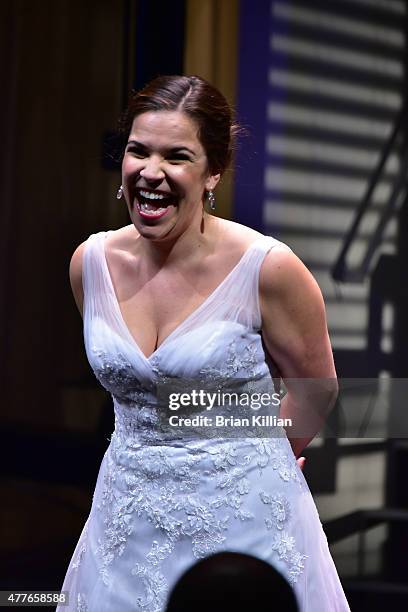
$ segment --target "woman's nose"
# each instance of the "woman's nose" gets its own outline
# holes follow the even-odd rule
[[[164,173],[159,159],[152,157],[145,159],[145,163],[144,166],[140,172],[140,176],[141,176],[147,180],[156,180],[164,178]]]

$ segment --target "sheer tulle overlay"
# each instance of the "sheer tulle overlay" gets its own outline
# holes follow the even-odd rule
[[[169,590],[181,574],[196,561],[212,553],[225,550],[245,552],[270,562],[283,574],[294,588],[302,612],[341,612],[349,610],[311,494],[283,430],[278,427],[261,436],[230,437],[226,427],[217,436],[205,434],[205,428],[183,430],[169,426],[169,409],[157,400],[158,386],[168,380],[225,381],[238,380],[238,385],[247,392],[253,383],[262,383],[272,395],[274,387],[266,362],[260,334],[261,320],[258,297],[259,270],[266,253],[274,247],[290,248],[269,236],[255,240],[232,271],[208,298],[147,358],[138,347],[122,317],[110,276],[105,255],[106,231],[88,238],[83,265],[85,347],[89,361],[99,381],[112,395],[115,414],[115,429],[100,468],[90,513],[72,558],[62,589],[69,591],[70,606],[57,608],[61,612],[126,612],[131,611],[164,612]],[[191,416],[198,414],[198,407],[191,407]]]

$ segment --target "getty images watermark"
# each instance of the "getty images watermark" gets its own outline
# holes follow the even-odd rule
[[[159,424],[162,429],[179,436],[188,434],[202,436],[242,437],[247,434],[263,437],[279,437],[286,434],[293,438],[315,437],[316,433],[326,438],[353,439],[357,438],[408,439],[408,412],[406,408],[408,393],[408,379],[397,379],[383,375],[379,378],[349,379],[286,379],[278,384],[268,376],[257,380],[234,379],[226,381],[180,380],[172,378],[157,386],[157,398],[161,407],[158,416]]]
[[[292,418],[281,418],[277,415],[269,412],[271,408],[279,408],[281,401],[280,393],[257,392],[249,393],[245,392],[241,393],[217,390],[212,392],[201,389],[192,389],[187,392],[173,392],[168,394],[168,406],[171,411],[197,409],[200,413],[187,415],[178,414],[169,416],[169,425],[173,427],[218,427],[222,428],[231,427],[237,428],[258,427],[266,427],[271,428],[292,426]],[[234,410],[234,414],[218,414],[212,415],[206,414],[216,409],[229,411]],[[256,414],[263,409],[269,409],[268,414]],[[252,415],[249,411],[253,411]]]

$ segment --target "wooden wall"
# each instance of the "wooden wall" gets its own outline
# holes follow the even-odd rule
[[[220,89],[230,103],[235,107],[236,97],[239,5],[238,0],[187,0],[186,7],[186,28],[185,61],[184,70],[186,74],[196,74],[204,78]],[[216,190],[217,207],[216,215],[229,219],[233,213],[233,171],[229,170],[224,176]]]
[[[29,428],[60,427],[92,429],[103,401],[92,386],[92,377],[83,348],[81,321],[71,296],[68,278],[69,259],[76,246],[94,232],[127,224],[128,218],[124,205],[115,198],[120,173],[102,168],[103,134],[114,128],[122,108],[124,44],[123,19],[124,2],[105,0],[44,0],[40,1],[7,0],[0,5],[0,76],[2,87],[0,122],[3,136],[2,159],[0,165],[0,209],[1,363],[1,421],[3,425],[24,425]],[[220,88],[232,104],[235,100],[238,0],[186,0],[185,74],[199,74]],[[217,189],[217,215],[228,217],[231,213],[232,171]],[[134,57],[127,57],[129,69],[134,68]],[[133,54],[134,45],[130,44],[128,54]],[[137,15],[132,4],[132,20]]]
[[[1,379],[2,385],[1,418],[3,426],[7,422],[53,427],[63,423],[65,414],[59,409],[69,385],[87,375],[88,369],[82,348],[81,323],[70,293],[68,271],[70,257],[76,245],[94,231],[120,224],[121,218],[115,194],[118,176],[101,168],[102,133],[115,125],[120,108],[120,90],[122,41],[122,3],[105,0],[45,0],[33,2],[7,0],[0,5],[1,42],[0,69],[2,88],[0,119],[3,137],[0,186],[1,200],[0,212],[1,244],[0,264],[1,306],[0,319],[2,352]]]

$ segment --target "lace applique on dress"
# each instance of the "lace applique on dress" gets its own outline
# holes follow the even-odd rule
[[[141,579],[145,592],[143,596],[137,597],[137,603],[140,609],[149,611],[150,612],[162,612],[163,610],[168,590],[168,584],[165,577],[159,570],[149,568],[138,563],[132,570],[131,574],[138,577]]]
[[[223,387],[230,382],[232,378],[252,378],[259,375],[259,342],[255,340],[250,343],[245,345],[243,350],[237,349],[237,340],[232,340],[226,347],[226,357],[222,367],[206,366],[199,371],[199,381],[202,383],[213,382],[217,382],[219,386]]]
[[[277,552],[279,559],[283,560],[288,565],[288,581],[293,586],[297,581],[304,569],[304,562],[307,557],[307,555],[302,554],[296,550],[295,545],[296,545],[295,538],[286,531],[282,531],[275,534],[272,544],[272,550]]]
[[[103,386],[108,391],[123,405],[135,405],[142,406],[145,401],[147,391],[140,383],[135,375],[134,367],[122,353],[118,352],[114,357],[106,351],[94,345],[91,350],[97,358],[98,365],[94,365],[93,369],[96,377]]]
[[[283,429],[275,428],[264,436],[231,436],[226,428],[209,437],[193,429],[185,434],[168,428],[169,405],[160,405],[159,385],[177,381],[182,386],[188,377],[199,385],[248,393],[274,389],[259,332],[260,314],[256,299],[259,271],[264,255],[276,241],[263,237],[245,259],[245,265],[232,274],[215,295],[220,304],[220,312],[215,298],[202,307],[195,327],[193,317],[188,326],[148,360],[129,341],[129,335],[120,323],[118,308],[104,255],[104,233],[90,241],[84,257],[84,331],[88,357],[98,379],[114,398],[115,429],[101,466],[89,521],[89,546],[86,536],[71,564],[64,585],[71,595],[70,612],[130,611],[165,612],[167,593],[183,571],[201,558],[222,550],[241,550],[276,564],[295,588],[302,611],[306,593],[308,610],[323,609],[320,601],[334,601],[337,612],[349,612],[329,554],[318,516],[312,503],[305,504],[305,512],[295,518],[291,515],[299,505],[299,495],[310,496]],[[307,556],[313,559],[313,565],[304,572]],[[312,530],[311,537],[303,538],[304,529]],[[314,566],[327,569],[327,573],[314,571]],[[193,409],[184,413],[191,416]],[[299,579],[304,574],[305,584]]]
[[[268,530],[275,528],[279,530],[283,530],[285,523],[289,520],[291,511],[290,510],[290,505],[287,499],[282,494],[276,493],[271,495],[261,490],[260,495],[262,503],[270,505],[270,516],[265,518],[265,523]]]
[[[276,493],[270,494],[262,490],[259,494],[262,502],[270,507],[270,515],[265,517],[265,524],[268,530],[276,530],[272,542],[271,549],[277,553],[279,558],[285,562],[288,567],[289,577],[289,582],[293,585],[298,579],[304,568],[304,562],[307,556],[300,553],[296,548],[296,540],[285,529],[289,522],[291,514],[290,504],[287,498],[280,493]]]
[[[248,464],[248,459],[242,459],[237,451],[237,444],[229,442],[219,445],[209,451],[212,456],[215,469],[216,488],[221,490],[223,494],[216,497],[212,502],[213,506],[217,508],[224,507],[232,509],[234,518],[244,521],[249,520],[254,518],[253,513],[244,509],[245,497],[249,492],[251,487],[250,482],[246,476],[246,467]]]
[[[105,584],[109,582],[109,567],[115,558],[123,554],[129,536],[131,535],[134,515],[145,518],[157,528],[166,539],[159,550],[153,549],[147,557],[147,561],[156,567],[160,559],[159,554],[163,558],[172,551],[174,543],[184,536],[190,538],[193,555],[198,558],[216,551],[218,545],[224,542],[223,531],[226,527],[226,521],[218,519],[207,500],[197,494],[200,481],[200,457],[190,453],[182,462],[173,462],[161,448],[145,448],[124,450],[115,433],[112,437],[112,453],[115,459],[108,458],[104,487],[98,508],[105,516],[105,524],[104,537],[100,539],[98,551],[102,559],[101,574]],[[121,490],[121,495],[113,494],[115,490]]]
[[[87,549],[87,548],[88,526],[86,526],[82,535],[83,539],[82,545],[78,551],[77,555],[76,560],[72,562],[72,568],[76,570],[78,569],[82,561]]]
[[[113,463],[108,455],[107,460],[108,467],[104,477],[104,485],[101,502],[97,504],[97,508],[101,513],[105,509],[103,522],[105,526],[103,537],[98,539],[98,545],[97,552],[101,555],[102,561],[100,570],[101,576],[105,584],[109,585],[108,567],[112,562],[116,556],[120,556],[123,553],[128,537],[132,532],[131,514],[130,509],[131,499],[125,495],[121,496],[115,494],[116,486],[116,476],[120,469],[114,469]]]
[[[165,588],[165,580],[160,570],[162,561],[172,553],[176,542],[186,537],[190,540],[193,557],[199,558],[215,552],[225,544],[230,520],[253,521],[256,515],[244,505],[253,485],[246,474],[251,465],[256,465],[261,472],[270,465],[284,481],[297,480],[296,465],[283,450],[282,439],[254,439],[244,455],[239,443],[232,441],[216,441],[205,453],[197,452],[191,446],[182,461],[172,461],[170,454],[159,446],[144,447],[140,444],[149,441],[159,445],[165,438],[161,423],[163,415],[159,405],[152,402],[150,392],[137,385],[131,375],[131,366],[122,355],[118,355],[113,365],[104,364],[105,355],[98,350],[98,356],[102,365],[97,374],[114,394],[125,385],[124,381],[132,380],[131,394],[127,385],[127,405],[116,406],[116,429],[112,437],[110,454],[107,459],[103,490],[98,508],[103,513],[105,526],[104,537],[99,539],[98,551],[102,560],[100,572],[105,583],[109,583],[109,569],[115,558],[124,553],[128,539],[133,533],[134,515],[146,519],[160,531],[164,539],[160,544],[156,542],[147,554],[145,562],[134,567],[132,574],[141,578],[145,591],[143,606],[154,605],[160,606],[161,594]],[[210,366],[200,369],[201,381],[230,381],[239,376],[259,377],[265,370],[260,366],[259,341],[245,344],[243,351],[234,339],[228,345],[223,368]],[[216,494],[208,499],[198,495],[202,475],[213,478]],[[156,384],[167,383],[170,378],[162,368],[158,355],[151,359]],[[282,555],[282,543],[277,554]]]
[[[88,607],[85,596],[82,592],[77,594],[76,605],[76,612],[88,612]]]
[[[144,602],[159,601],[165,582],[160,570],[162,561],[172,553],[175,544],[182,538],[189,538],[193,557],[200,558],[220,550],[226,540],[230,521],[234,519],[242,521],[254,520],[254,513],[245,508],[245,501],[253,486],[247,475],[248,468],[252,465],[266,469],[265,456],[273,466],[279,453],[271,441],[252,441],[252,449],[243,455],[237,442],[219,442],[204,453],[191,449],[182,462],[173,462],[167,453],[160,447],[142,448],[125,451],[114,435],[112,439],[114,461],[108,460],[104,489],[98,509],[105,514],[105,531],[98,548],[102,558],[101,575],[105,582],[109,582],[109,567],[116,557],[123,554],[134,523],[133,515],[145,518],[157,528],[164,539],[161,543],[155,541],[146,556],[146,564],[138,564],[132,572],[136,576],[142,577],[146,592]],[[289,504],[283,494],[270,497],[264,492],[260,501],[271,506],[271,513],[265,523],[268,530],[276,529],[278,533],[272,543],[272,548],[288,565],[293,578],[301,572],[303,560],[299,557],[297,565],[293,540],[287,539],[283,529],[290,515]],[[215,480],[215,489],[219,494],[207,499],[199,495],[199,486],[203,475]],[[112,495],[116,487],[122,492],[120,496]],[[209,456],[213,468],[208,463]]]
[[[257,439],[252,441],[252,443],[256,448],[258,454],[257,461],[258,466],[261,472],[266,466],[271,465],[273,469],[277,471],[282,480],[287,482],[292,480],[300,483],[296,462],[293,455],[291,458],[284,449],[281,438],[274,438],[270,439]]]

